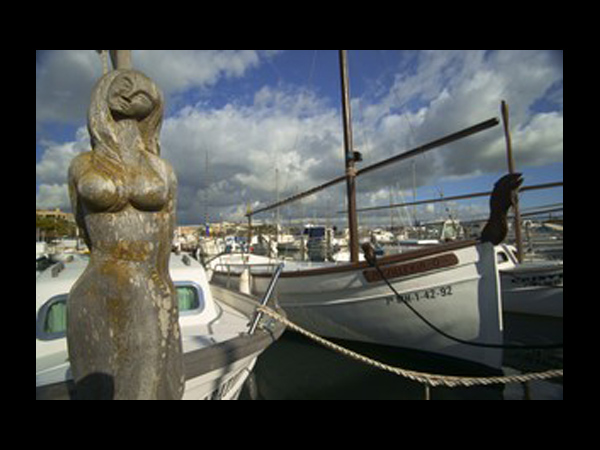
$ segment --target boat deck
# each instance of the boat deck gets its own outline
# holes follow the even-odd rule
[[[214,320],[206,324],[183,328],[183,339],[182,341],[184,352],[197,350],[234,339],[242,335],[248,331],[250,318],[227,304],[217,301],[219,312],[218,317]]]

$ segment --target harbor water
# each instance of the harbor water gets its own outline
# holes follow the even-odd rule
[[[424,400],[426,391],[423,385],[350,359],[323,347],[294,332],[287,331],[281,339],[267,350],[259,359],[253,373],[244,388],[241,399],[248,400]],[[455,360],[443,360],[427,354],[378,345],[336,340],[336,343],[369,357],[391,365],[417,371],[449,375],[478,376],[490,376],[499,374]],[[430,390],[430,400],[563,400],[563,378],[553,380],[483,387],[459,388],[435,387]],[[553,342],[562,342],[562,321],[505,315],[505,343],[510,344],[547,344]],[[502,371],[506,375],[511,375],[563,368],[563,349],[557,350],[505,350]]]

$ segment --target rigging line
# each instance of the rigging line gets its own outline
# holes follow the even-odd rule
[[[556,349],[560,349],[564,347],[563,343],[558,343],[534,345],[502,344],[498,344],[475,342],[464,340],[451,335],[445,332],[431,322],[420,313],[411,305],[409,301],[402,297],[387,278],[379,266],[376,258],[374,249],[368,242],[362,246],[365,257],[370,266],[374,267],[377,271],[379,275],[396,297],[400,301],[423,322],[434,331],[448,339],[458,343],[470,346],[484,348],[512,350],[533,350]]]
[[[311,63],[311,68],[309,73],[308,86],[312,87],[313,80],[315,72],[316,67],[317,57],[319,50],[314,50],[312,64]]]
[[[314,77],[316,70],[317,58],[319,50],[314,50],[310,70],[308,75],[307,88],[307,93],[311,93],[313,90],[313,85]],[[296,133],[291,151],[296,152],[300,140],[300,136],[302,132],[302,128],[303,127],[299,126]],[[291,177],[287,176],[283,178],[285,178],[285,183],[281,192],[286,192],[288,187],[289,182]]]
[[[407,141],[408,146],[417,141],[416,136],[416,131],[410,119],[411,113],[408,109],[402,116],[408,125],[409,137]],[[398,91],[396,88],[396,82],[395,79],[392,88],[392,93],[399,105],[398,108],[401,112],[406,107],[411,100],[410,97],[403,102],[398,95]],[[422,161],[426,164],[435,164],[435,158],[431,155],[427,153],[422,155]],[[417,160],[413,160],[413,188],[416,192],[416,184],[414,175],[416,172],[416,168]],[[392,71],[388,66],[388,64],[382,51],[380,49],[380,55],[387,70]],[[441,193],[441,186],[437,183],[438,178],[435,178],[435,188]],[[445,207],[446,211],[450,214],[449,208]],[[413,213],[416,217],[416,206]],[[443,198],[443,193],[439,195]],[[412,199],[416,202],[416,197]]]
[[[411,202],[404,202],[391,205],[384,205],[362,208],[357,209],[357,212],[363,212],[374,211],[392,208],[403,208],[411,206],[423,205],[428,204],[461,200],[470,199],[480,197],[488,197],[493,193],[490,191],[484,191],[486,192],[481,192],[445,197],[441,199],[435,198]],[[546,183],[537,185],[523,186],[519,189],[520,194],[530,191],[561,187],[565,184],[562,180],[558,182]],[[562,202],[561,204],[540,206],[528,208],[528,212],[533,208],[548,208],[556,206],[561,208],[556,208],[557,210],[562,208]],[[342,210],[337,212],[342,215],[348,211]]]
[[[411,158],[419,154],[448,144],[496,126],[500,123],[497,118],[493,118],[454,133],[447,135],[410,150],[370,165],[356,171],[356,177],[386,166],[395,163]],[[344,174],[334,179],[305,191],[287,198],[279,202],[249,212],[246,216],[252,216],[300,199],[313,194],[321,190],[345,181],[348,177]]]

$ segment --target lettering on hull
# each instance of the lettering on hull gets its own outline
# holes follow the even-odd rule
[[[405,277],[428,272],[457,265],[459,262],[458,258],[454,253],[450,253],[430,258],[423,259],[409,263],[380,267],[381,271],[387,279],[392,279],[401,277]],[[363,274],[367,282],[371,283],[383,281],[380,273],[375,269],[363,270]]]

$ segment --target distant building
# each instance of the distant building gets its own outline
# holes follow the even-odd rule
[[[68,222],[75,223],[74,215],[71,213],[66,213],[57,208],[58,209],[52,210],[36,210],[36,218],[53,218],[59,220],[63,220]]]

